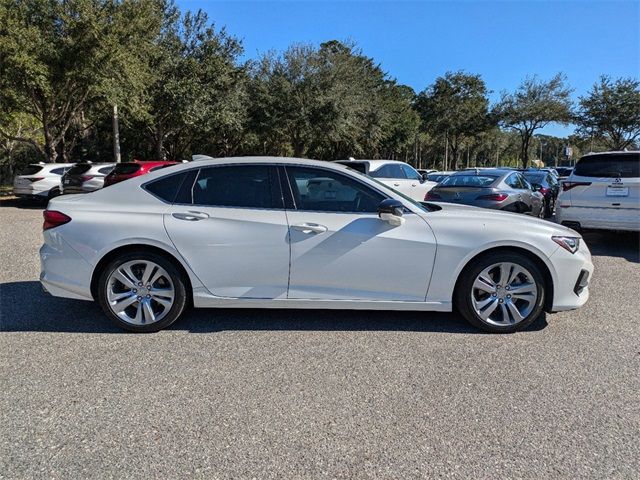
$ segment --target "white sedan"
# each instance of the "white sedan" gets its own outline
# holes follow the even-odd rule
[[[427,193],[438,183],[429,180],[410,165],[404,162],[393,160],[359,160],[352,159],[348,160],[340,160],[336,162],[348,166],[368,175],[389,186],[403,194],[417,201],[424,201]]]
[[[335,163],[285,158],[247,157],[205,160],[179,165],[84,195],[71,195],[54,199],[44,213],[44,244],[40,251],[42,267],[41,282],[51,295],[99,302],[107,316],[127,330],[138,332],[158,331],[176,321],[188,305],[210,307],[451,311],[455,308],[473,325],[492,332],[512,332],[526,327],[544,311],[551,312],[578,308],[588,300],[588,283],[593,270],[589,251],[577,232],[536,218],[466,206],[415,202],[367,176]]]

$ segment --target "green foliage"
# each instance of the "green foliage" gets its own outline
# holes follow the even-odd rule
[[[572,119],[571,114],[572,102],[570,96],[572,89],[566,85],[566,76],[560,73],[547,81],[541,80],[534,76],[528,78],[512,93],[503,93],[500,101],[494,109],[494,113],[504,127],[517,131],[521,137],[521,156],[522,164],[526,168],[529,162],[529,148],[531,139],[535,131],[553,122],[568,124]]]
[[[613,81],[607,76],[602,76],[587,95],[579,98],[579,106],[576,118],[579,128],[579,134],[600,138],[610,150],[621,150],[633,146],[635,141],[640,137],[640,81],[632,78],[620,78]]]
[[[122,1],[112,0],[0,0],[0,7],[0,106],[5,112],[20,111],[33,116],[41,122],[43,141],[32,143],[51,161],[56,161],[60,153],[66,158],[67,150],[58,151],[61,144],[64,148],[66,137],[85,109],[96,108],[103,102],[123,101],[130,97],[129,93],[144,83],[142,63],[146,52],[145,41],[159,25],[159,4],[153,0]],[[2,123],[0,132],[5,138],[11,136]]]

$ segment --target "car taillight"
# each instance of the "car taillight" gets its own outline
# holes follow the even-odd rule
[[[427,200],[435,200],[443,198],[437,193],[429,191],[430,192],[427,192],[424,199]]]
[[[548,188],[544,187],[540,187],[539,192],[544,195],[545,195],[551,190]]]
[[[27,179],[33,183],[42,180],[44,180],[44,177],[32,177]]]
[[[499,193],[501,194],[492,194],[484,195],[477,197],[477,200],[482,200],[495,201],[499,202],[504,200],[508,198],[508,195],[503,193]]]
[[[562,182],[562,190],[564,191],[568,191],[575,187],[580,186],[590,186],[592,182],[570,182],[566,181],[568,182]]]
[[[43,213],[44,220],[43,225],[43,231],[52,228],[60,226],[67,223],[71,221],[70,217],[58,211],[50,210],[45,210]]]

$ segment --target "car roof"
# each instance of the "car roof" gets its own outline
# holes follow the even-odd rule
[[[341,162],[347,162],[351,161],[356,162],[368,162],[371,171],[376,170],[381,167],[388,164],[404,164],[409,165],[405,162],[400,161],[396,160],[380,159],[345,159],[343,160],[338,160]]]
[[[471,168],[463,170],[454,172],[450,175],[484,175],[488,174],[493,175],[499,175],[497,176],[504,175],[510,173],[514,173],[515,170],[510,169],[496,168],[479,168],[477,169]]]
[[[40,167],[53,169],[54,168],[66,167],[74,165],[74,163],[32,163],[28,165],[31,166],[38,166]]]
[[[640,150],[635,150],[631,151],[616,151],[594,152],[590,152],[582,156],[585,157],[591,156],[606,155],[636,155],[640,154]]]

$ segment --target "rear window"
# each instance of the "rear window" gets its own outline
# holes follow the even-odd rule
[[[442,180],[442,181],[439,185],[443,187],[486,187],[491,185],[498,178],[497,176],[483,175],[452,175]]]
[[[114,168],[112,173],[122,175],[127,175],[135,173],[142,167],[136,163],[118,163]]]
[[[543,182],[546,178],[547,174],[541,174],[535,173],[537,174],[524,173],[524,178],[530,182],[539,184]]]
[[[38,165],[28,165],[21,170],[19,174],[22,175],[32,175],[36,174],[42,170],[44,166]]]
[[[578,176],[592,177],[621,178],[635,178],[640,177],[640,154],[608,154],[604,155],[594,155],[582,157],[575,166],[574,170],[574,174]]]
[[[93,165],[86,163],[79,163],[74,165],[68,170],[67,174],[70,175],[81,175],[88,171],[91,167]]]

